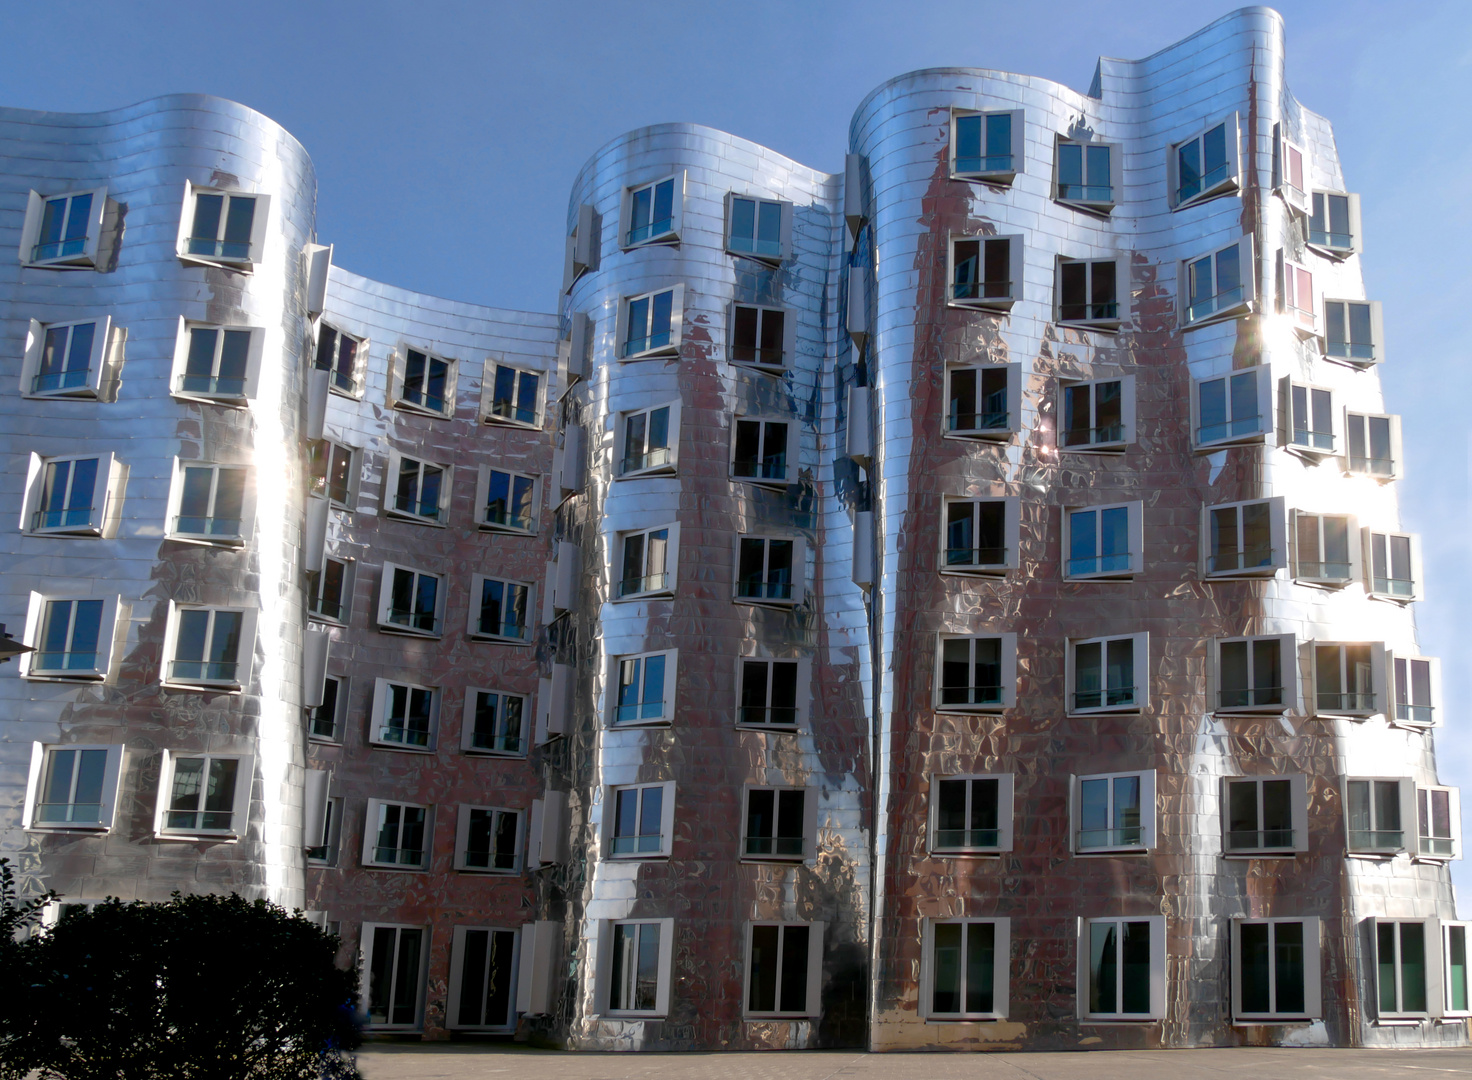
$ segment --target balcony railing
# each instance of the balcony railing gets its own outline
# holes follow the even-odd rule
[[[1108,848],[1139,847],[1143,846],[1144,826],[1130,826],[1121,828],[1105,829],[1081,829],[1078,834],[1078,845],[1080,850],[1092,848]]]
[[[799,857],[803,856],[805,843],[803,837],[774,837],[746,836],[744,844],[745,853],[750,856]]]
[[[937,829],[935,835],[935,848],[940,849],[996,849],[1000,843],[1000,829]]]

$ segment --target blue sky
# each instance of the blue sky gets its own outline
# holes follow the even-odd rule
[[[950,65],[1012,69],[1086,89],[1099,53],[1128,58],[1147,56],[1231,10],[1233,5],[1171,0],[1125,4],[1055,0],[1051,4],[811,2],[478,3],[323,3],[259,0],[249,5],[49,2],[5,5],[0,44],[0,105],[62,111],[100,111],[170,92],[203,91],[239,101],[274,117],[306,145],[319,171],[319,232],[346,268],[411,289],[503,307],[553,311],[560,279],[567,192],[580,166],[601,144],[629,129],[664,121],[698,121],[752,139],[819,169],[840,169],[850,114],[869,90],[890,76],[915,68]],[[1449,722],[1436,738],[1442,780],[1472,792],[1472,676],[1466,652],[1472,602],[1472,426],[1462,405],[1472,400],[1472,352],[1465,314],[1472,306],[1472,126],[1463,103],[1472,73],[1472,7],[1461,1],[1387,5],[1381,0],[1295,0],[1276,4],[1288,22],[1288,83],[1303,105],[1332,119],[1348,184],[1361,193],[1367,242],[1364,269],[1369,295],[1383,300],[1389,357],[1381,372],[1389,408],[1403,415],[1408,475],[1401,489],[1403,523],[1423,536],[1428,586],[1418,610],[1423,652],[1443,657]],[[1472,865],[1455,865],[1463,915],[1472,915]]]

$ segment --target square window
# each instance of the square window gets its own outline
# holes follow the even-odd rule
[[[1289,449],[1314,460],[1335,452],[1338,447],[1334,395],[1330,389],[1303,384],[1285,376],[1280,382],[1280,442]]]
[[[1300,775],[1224,779],[1224,852],[1229,855],[1288,855],[1308,850],[1306,777]]]
[[[1434,939],[1435,922],[1420,920],[1392,920],[1372,918],[1370,922],[1375,944],[1375,976],[1377,1018],[1422,1017],[1432,1015],[1429,994],[1431,973],[1435,971],[1437,943]]]
[[[1168,173],[1169,201],[1172,209],[1179,209],[1221,195],[1234,194],[1239,190],[1240,152],[1239,117],[1234,113],[1168,149]]]
[[[455,395],[458,364],[453,360],[436,355],[426,350],[402,343],[390,361],[390,406],[397,409],[437,418],[453,417],[455,409]]]
[[[621,565],[616,600],[674,597],[677,581],[679,526],[677,522],[653,528],[617,533],[617,550],[621,552]]]
[[[1285,501],[1281,496],[1269,499],[1202,507],[1202,543],[1203,575],[1208,578],[1270,577],[1287,564],[1286,516]]]
[[[949,286],[948,301],[953,306],[1007,311],[1024,296],[1024,238],[1020,235],[1003,236],[967,237],[952,236],[950,241],[948,274]]]
[[[436,637],[441,635],[443,623],[444,590],[442,576],[390,563],[384,563],[377,616],[378,628],[387,632]]]
[[[1322,1018],[1321,992],[1320,921],[1316,918],[1232,919],[1232,1014],[1235,1021],[1275,1022]]]
[[[994,1020],[1006,1018],[1008,1010],[1010,951],[1010,919],[928,919],[924,920],[920,1000],[920,1015],[927,1020]]]
[[[820,1000],[824,923],[748,923],[744,1015],[752,1018],[817,1016],[822,1012]]]
[[[29,600],[24,643],[34,650],[19,656],[20,674],[30,679],[98,681],[105,678],[110,670],[120,599],[117,595],[93,598],[48,597],[32,591]]]
[[[1333,257],[1342,258],[1362,250],[1359,195],[1350,193],[1317,190],[1312,192],[1308,228],[1308,244],[1320,252]]]
[[[620,246],[625,249],[656,243],[678,243],[680,239],[682,212],[686,186],[684,171],[652,182],[625,188],[621,202]]]
[[[1290,208],[1301,214],[1308,213],[1308,199],[1305,178],[1307,174],[1305,154],[1299,146],[1287,138],[1281,124],[1275,124],[1273,148],[1273,184],[1275,192],[1283,198]]]
[[[796,313],[782,308],[733,303],[728,306],[729,357],[731,362],[777,373],[793,365],[796,349]]]
[[[999,712],[1016,705],[1016,635],[1012,633],[972,636],[942,633],[938,637],[937,679],[934,705],[939,712]]]
[[[1383,481],[1400,478],[1402,457],[1400,416],[1363,414],[1346,411],[1344,419],[1347,445],[1346,468],[1350,474],[1367,475]]]
[[[1280,313],[1286,315],[1293,328],[1303,337],[1312,337],[1318,334],[1313,275],[1309,269],[1288,259],[1283,249],[1279,249],[1277,259],[1278,308]]]
[[[816,790],[803,788],[750,787],[745,790],[745,804],[741,854],[743,859],[766,861],[803,861],[811,857],[815,846],[817,803]]]
[[[1149,703],[1149,659],[1148,632],[1124,636],[1069,640],[1067,654],[1068,710],[1070,714],[1101,712],[1136,712],[1147,708]]]
[[[603,921],[599,925],[596,999],[603,1013],[614,1016],[648,1017],[663,1016],[668,1012],[673,944],[673,920],[667,918],[636,921]]]
[[[120,745],[49,745],[33,742],[29,778],[23,810],[23,828],[32,830],[107,831],[113,825],[124,747]]]
[[[254,761],[249,756],[185,753],[163,750],[154,833],[160,837],[191,836],[244,838],[246,830]]]
[[[1216,692],[1215,710],[1224,713],[1242,713],[1261,712],[1279,714],[1297,705],[1297,673],[1298,655],[1293,634],[1213,639]]]
[[[1021,364],[990,364],[946,368],[946,412],[945,431],[947,436],[1008,441],[1021,429]]]
[[[1065,552],[1064,577],[1069,580],[1127,578],[1143,570],[1143,502],[1077,508],[1064,506],[1063,515],[1064,530],[1063,543]]]
[[[1178,262],[1177,294],[1181,328],[1190,328],[1248,314],[1254,310],[1256,279],[1253,239],[1250,234],[1231,244],[1203,255]]]
[[[942,538],[941,573],[981,576],[1000,576],[1018,568],[1020,500],[1016,497],[969,499],[945,497],[943,501],[944,527]]]
[[[624,298],[620,303],[615,331],[617,355],[621,361],[661,357],[677,357],[681,347],[683,323],[683,284],[669,288]]]
[[[315,823],[310,813],[307,818],[309,843],[305,852],[308,865],[337,866],[339,858],[344,800],[340,797],[327,797],[323,799],[320,820]],[[325,777],[331,774],[321,773]]]
[[[262,260],[269,212],[269,196],[222,189],[198,187],[186,180],[177,251],[180,259],[188,263],[221,266],[246,272]]]
[[[1108,214],[1123,195],[1122,171],[1123,149],[1121,145],[1095,142],[1082,143],[1060,138],[1056,141],[1054,175],[1054,200],[1097,213]]]
[[[529,583],[498,579],[475,573],[471,583],[471,603],[467,633],[474,639],[487,639],[516,644],[531,644],[532,638],[533,586]]]
[[[732,445],[732,477],[763,485],[784,486],[798,482],[798,454],[799,426],[795,419],[780,420],[737,417],[733,422]]]
[[[541,429],[546,385],[546,373],[516,367],[487,359],[482,386],[482,411],[484,422],[536,429]]]
[[[1009,185],[1017,173],[1024,171],[1024,149],[1025,127],[1023,110],[976,112],[953,110],[951,120],[951,174],[953,179],[974,180]]]
[[[616,430],[615,460],[617,464],[616,478],[650,475],[674,475],[677,467],[680,431],[679,425],[680,403],[676,401],[643,409],[619,412]]]
[[[360,984],[364,989],[361,1010],[366,1016],[370,1030],[417,1030],[421,1023],[421,1011],[428,955],[429,931],[422,927],[365,923],[362,928],[360,960],[364,968]]]
[[[610,725],[617,726],[669,723],[673,717],[675,700],[677,655],[675,649],[657,652],[623,655],[614,658],[612,684],[615,694],[610,711]]]
[[[537,476],[481,465],[478,474],[476,502],[478,525],[483,531],[525,534],[533,534],[537,531],[538,481]]]
[[[370,723],[370,742],[396,749],[429,750],[434,748],[440,708],[440,692],[438,688],[377,678],[375,682],[372,717]]]
[[[329,675],[324,677],[322,704],[307,709],[308,736],[312,741],[340,742],[345,722],[349,695],[348,690],[349,682],[348,677]]]
[[[329,372],[329,386],[332,391],[355,399],[360,393],[358,362],[359,355],[367,356],[366,342],[324,323],[319,326],[314,366],[316,370]]]
[[[254,637],[257,613],[253,610],[184,606],[171,601],[165,640],[164,684],[178,688],[241,690],[249,681],[254,653]]]
[[[113,494],[120,478],[120,470],[112,454],[46,458],[32,453],[29,457],[25,504],[20,525],[23,531],[35,534],[79,536],[100,536],[113,531],[120,508]]]
[[[805,659],[786,659],[745,656],[738,661],[737,681],[738,691],[736,721],[738,725],[770,730],[774,729],[793,730],[804,727],[807,717],[810,689],[810,662]]]
[[[1130,266],[1127,258],[1087,259],[1072,259],[1059,256],[1056,265],[1055,294],[1056,298],[1055,319],[1061,324],[1108,332],[1118,329],[1125,317],[1130,293]]]
[[[1314,705],[1315,715],[1369,716],[1381,711],[1384,701],[1384,679],[1386,671],[1386,653],[1382,643],[1339,643],[1313,642],[1313,661],[1315,698]]]
[[[529,695],[471,687],[466,690],[461,745],[464,752],[507,756],[522,756],[526,754],[533,715]]]
[[[458,926],[454,928],[446,1026],[453,1030],[511,1032],[516,1024],[516,978],[519,966],[517,930]]]
[[[1156,841],[1156,784],[1154,771],[1078,776],[1073,793],[1074,849],[1077,854],[1148,851],[1154,848]]]
[[[1202,451],[1228,445],[1261,442],[1271,427],[1272,401],[1271,369],[1264,365],[1194,381],[1192,397],[1193,423],[1196,447]]]
[[[1410,831],[1416,824],[1415,782],[1407,778],[1353,778],[1345,780],[1345,802],[1348,852],[1390,856],[1414,849],[1414,838]]]
[[[1059,409],[1062,420],[1057,439],[1061,450],[1121,452],[1135,440],[1135,389],[1133,375],[1087,381],[1059,380]]]
[[[1437,708],[1441,700],[1440,662],[1433,658],[1389,654],[1389,666],[1394,704],[1392,722],[1428,727],[1436,723]]]
[[[103,317],[84,321],[41,324],[38,320],[29,320],[25,354],[22,361],[20,380],[22,395],[26,397],[62,397],[99,398],[102,394],[104,369],[108,362],[114,336],[111,317]]]
[[[427,806],[369,798],[365,820],[363,866],[368,867],[413,870],[428,869],[431,846],[431,813]]]
[[[521,811],[496,807],[461,805],[458,813],[455,864],[456,869],[469,872],[509,874],[521,872],[521,843],[524,815]]]
[[[1421,558],[1420,539],[1416,534],[1383,533],[1366,528],[1362,530],[1367,593],[1373,597],[1404,603],[1420,599]]]
[[[1442,921],[1443,939],[1443,970],[1445,974],[1443,1005],[1443,1016],[1472,1016],[1472,975],[1468,963],[1469,924],[1465,923]]]
[[[806,561],[806,543],[802,537],[738,536],[736,540],[736,565],[735,598],[739,602],[777,606],[795,606],[803,602]]]
[[[19,256],[22,266],[62,269],[88,269],[96,266],[107,197],[107,187],[43,197],[33,189],[29,192],[26,213],[22,227]]]
[[[225,546],[240,546],[247,542],[254,528],[255,490],[248,467],[176,460],[172,495],[169,538]]]
[[[1381,308],[1379,301],[1364,301],[1326,298],[1323,302],[1325,319],[1324,356],[1361,367],[1383,360],[1383,334]]]
[[[353,510],[357,492],[359,470],[355,461],[357,450],[328,440],[317,440],[309,443],[309,458],[310,494],[328,498],[332,504],[347,510]]]
[[[1295,510],[1292,516],[1292,532],[1294,544],[1294,576],[1298,581],[1332,587],[1341,587],[1360,579],[1361,547],[1356,519],[1352,515],[1334,514],[1313,514]]]
[[[1165,1019],[1165,974],[1166,968],[1165,919],[1162,915],[1137,918],[1079,919],[1079,937],[1078,1006],[1081,1019],[1109,1021],[1155,1020]]]
[[[793,205],[789,202],[731,193],[726,196],[726,233],[725,244],[727,252],[779,264],[791,256]]]
[[[1459,789],[1451,787],[1416,787],[1417,810],[1417,854],[1423,859],[1460,859],[1460,826],[1461,822]]]
[[[942,855],[995,854],[1013,850],[1013,777],[1009,774],[932,777],[930,797],[931,853]]]
[[[671,853],[675,796],[675,783],[665,782],[607,788],[607,802],[604,808],[607,858],[642,859],[668,857]]]
[[[345,625],[349,621],[356,563],[352,560],[323,556],[321,571],[307,571],[308,610],[314,618]]]

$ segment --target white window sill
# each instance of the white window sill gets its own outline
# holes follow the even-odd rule
[[[505,535],[535,537],[538,531],[535,526],[529,529],[484,522],[478,524],[478,529],[482,532]]]
[[[1076,708],[1067,711],[1066,715],[1072,717],[1081,717],[1097,715],[1119,715],[1138,714],[1144,711],[1143,706],[1136,704],[1118,706],[1080,709]]]
[[[439,411],[428,408],[403,399],[394,400],[393,407],[396,410],[433,419],[453,419],[453,413],[449,411]]]
[[[165,539],[170,541],[214,548],[234,549],[243,547],[246,541],[240,536],[220,536],[171,532],[166,534]]]
[[[1276,576],[1283,566],[1275,566],[1240,570],[1206,573],[1203,580],[1208,581],[1260,580],[1270,579]]]
[[[176,400],[217,406],[236,409],[248,409],[251,403],[249,397],[238,395],[213,395],[187,392],[175,390],[170,392],[170,397]]]
[[[308,741],[315,744],[327,746],[342,746],[342,741],[340,738],[309,734]]]
[[[982,300],[963,300],[949,299],[946,306],[953,309],[977,311],[1002,314],[1009,313],[1017,301],[1015,298],[993,298]]]
[[[85,387],[77,387],[61,390],[34,392],[22,392],[21,397],[26,399],[37,400],[61,400],[94,401],[100,400],[100,395],[97,388],[89,385]]]
[[[1107,217],[1118,204],[1113,202],[1091,202],[1061,198],[1054,194],[1053,201],[1061,205],[1085,212]]]
[[[734,726],[739,730],[757,732],[768,732],[787,735],[802,733],[801,726],[794,724],[790,725],[774,724],[751,724],[737,722]],[[624,724],[616,726],[629,726]]]
[[[221,268],[236,271],[242,273],[252,273],[255,265],[252,260],[246,259],[237,260],[218,258],[212,258],[178,251],[178,258],[184,263],[195,266]]]
[[[524,647],[534,645],[534,636],[529,629],[528,634],[523,637],[512,637],[474,632],[467,635],[469,640],[479,643]]]
[[[777,492],[783,492],[796,482],[788,479],[779,479],[737,476],[733,474],[729,477],[732,482],[758,487]]]
[[[1116,334],[1121,330],[1122,320],[1114,319],[1112,320],[1084,321],[1068,321],[1058,320],[1056,324],[1060,327],[1077,330],[1110,334]]]
[[[24,831],[39,833],[78,833],[100,835],[105,834],[111,831],[111,826],[98,823],[32,823]]]
[[[993,565],[970,567],[943,564],[939,572],[946,576],[969,577],[1004,577],[1013,572],[1017,568],[1007,566]]]
[[[384,517],[391,520],[401,521],[427,527],[443,529],[447,527],[446,522],[406,512],[390,509],[384,509]]]
[[[1143,857],[1151,854],[1151,849],[1143,847],[1123,847],[1121,848],[1101,848],[1081,849],[1074,852],[1074,856],[1080,858],[1103,857]]]
[[[1104,1026],[1108,1027],[1137,1026],[1143,1024],[1153,1024],[1163,1022],[1163,1018],[1150,1016],[1143,1016],[1138,1018],[1124,1017],[1115,1018],[1099,1017],[1083,1017],[1078,1021],[1081,1026]]]
[[[25,675],[26,681],[39,682],[72,683],[82,683],[101,682],[105,680],[107,673],[94,670],[60,671],[36,671],[32,670]]]
[[[1239,446],[1258,445],[1266,442],[1266,432],[1260,431],[1226,439],[1204,443],[1198,442],[1193,445],[1193,452],[1200,454],[1209,454]]]
[[[37,537],[52,537],[101,538],[102,530],[100,526],[90,525],[52,528],[30,529],[25,531],[25,535]]]
[[[925,1023],[931,1025],[945,1025],[988,1024],[1006,1021],[1006,1016],[994,1015],[938,1016],[929,1016],[925,1018]]]
[[[437,749],[434,745],[422,746],[414,746],[375,739],[368,739],[370,748],[375,749],[422,755],[434,754]]]
[[[512,869],[501,869],[472,867],[457,865],[455,869],[457,873],[467,874],[484,877],[508,877],[519,876],[522,872],[522,868],[518,866]]]
[[[1222,857],[1237,860],[1264,859],[1291,859],[1302,853],[1288,849],[1266,849],[1253,851],[1231,850],[1223,850]]]
[[[673,244],[677,245],[680,241],[680,236],[673,230],[633,242],[624,241],[620,245],[620,249],[624,251],[634,250],[653,245],[668,245]]]
[[[669,718],[643,719],[619,721],[612,721],[607,724],[607,729],[613,731],[627,729],[658,727],[670,727],[672,722]]]
[[[1181,210],[1220,198],[1239,194],[1239,185],[1236,177],[1231,177],[1221,182],[1214,187],[1180,202],[1171,207],[1172,212]]]
[[[527,758],[527,751],[503,751],[481,748],[470,747],[461,749],[466,756],[517,760]]]
[[[365,862],[361,865],[363,869],[384,872],[394,872],[416,874],[422,874],[427,873],[428,868],[424,866],[410,866],[398,864],[381,864]]]
[[[222,681],[214,682],[201,681],[197,682],[184,682],[173,680],[166,680],[161,683],[165,689],[178,691],[210,693],[221,693],[233,695],[241,693],[243,688],[239,683]]]
[[[1236,320],[1240,318],[1254,314],[1257,309],[1254,301],[1246,301],[1228,308],[1182,323],[1180,329],[1184,331],[1188,331]]]
[[[1000,849],[938,849],[932,848],[929,853],[930,857],[955,859],[962,858],[998,858],[1007,853]]]
[[[1254,1016],[1234,1017],[1231,1022],[1232,1027],[1291,1026],[1297,1026],[1318,1022],[1322,1018],[1303,1015],[1287,1015],[1285,1016]]]
[[[802,602],[800,599],[786,600],[735,596],[732,602],[739,605],[767,608],[791,610],[801,606]]]
[[[1000,186],[1008,186],[1012,184],[1016,174],[1016,170],[1004,170],[981,172],[964,172],[956,171],[953,167],[949,178],[954,181],[973,183],[981,183]]]
[[[1115,441],[1072,445],[1067,446],[1059,445],[1056,449],[1059,454],[1077,454],[1082,453],[1109,454],[1120,455],[1129,449],[1130,440]]]
[[[376,625],[380,632],[395,635],[437,640],[443,636],[441,631],[434,631],[420,630],[391,623],[380,623]]]
[[[542,431],[542,424],[538,422],[523,421],[512,418],[487,413],[482,415],[482,423],[489,425],[532,431]]]
[[[994,429],[971,431],[952,431],[948,430],[943,433],[943,438],[977,442],[1008,443],[1019,433],[1015,430],[1009,429]]]
[[[1005,703],[981,705],[960,705],[952,703],[938,703],[933,706],[936,713],[951,715],[999,715],[1014,707],[1012,703]]]
[[[1377,1018],[1372,1022],[1372,1026],[1379,1027],[1419,1027],[1433,1018],[1427,1016],[1420,1017],[1397,1017]]]
[[[340,388],[334,383],[329,380],[329,394],[357,402],[361,402],[364,392],[363,388],[359,386],[355,386],[351,391]]]
[[[155,838],[159,840],[202,841],[233,843],[242,839],[238,833],[231,831],[212,831],[198,830],[196,831],[162,831],[155,833]]]
[[[636,593],[610,598],[610,603],[628,603],[649,600],[673,600],[676,594],[673,589]]]
[[[1346,858],[1383,863],[1392,862],[1403,855],[1409,855],[1409,851],[1399,850],[1392,852],[1372,852],[1346,851]]]

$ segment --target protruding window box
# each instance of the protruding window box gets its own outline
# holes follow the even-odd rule
[[[984,112],[952,110],[950,130],[950,162],[952,179],[982,182],[1001,185],[1010,184],[1017,174],[1024,171],[1025,151],[1025,123],[1023,110]]]
[[[1008,442],[1021,429],[1021,364],[1009,363],[946,367],[946,412],[943,431],[949,437]]]
[[[1060,203],[1096,214],[1108,215],[1123,198],[1123,145],[1093,141],[1080,142],[1060,137],[1056,140],[1053,185],[1053,198]]]
[[[1301,775],[1227,778],[1223,780],[1224,854],[1231,857],[1289,856],[1308,851],[1306,777]]]
[[[219,267],[249,273],[264,257],[270,202],[270,196],[219,188],[199,187],[186,180],[177,249],[178,257],[184,262],[198,265]]]
[[[1019,234],[998,236],[952,236],[950,241],[947,278],[949,282],[947,300],[950,306],[1005,312],[1024,297],[1024,237]]]
[[[1239,115],[1235,112],[1181,142],[1171,145],[1167,152],[1168,203],[1172,210],[1178,210],[1217,197],[1235,194],[1240,190],[1240,132]]]
[[[1016,705],[1017,657],[1016,633],[1007,633],[986,635],[939,634],[937,648],[937,672],[934,708],[941,712],[1001,712]]]
[[[1003,576],[1018,568],[1020,533],[1020,499],[1014,496],[989,498],[943,498],[943,527],[940,556],[941,573],[973,576]]]
[[[44,196],[33,190],[29,191],[20,237],[19,260],[26,267],[66,270],[97,269],[103,221],[106,210],[108,188],[101,188]]]
[[[124,330],[114,327],[109,315],[82,321],[43,324],[33,319],[29,320],[25,354],[22,360],[20,379],[22,396],[30,398],[80,398],[97,399],[103,397],[106,370],[114,344],[114,336],[122,337]]]

